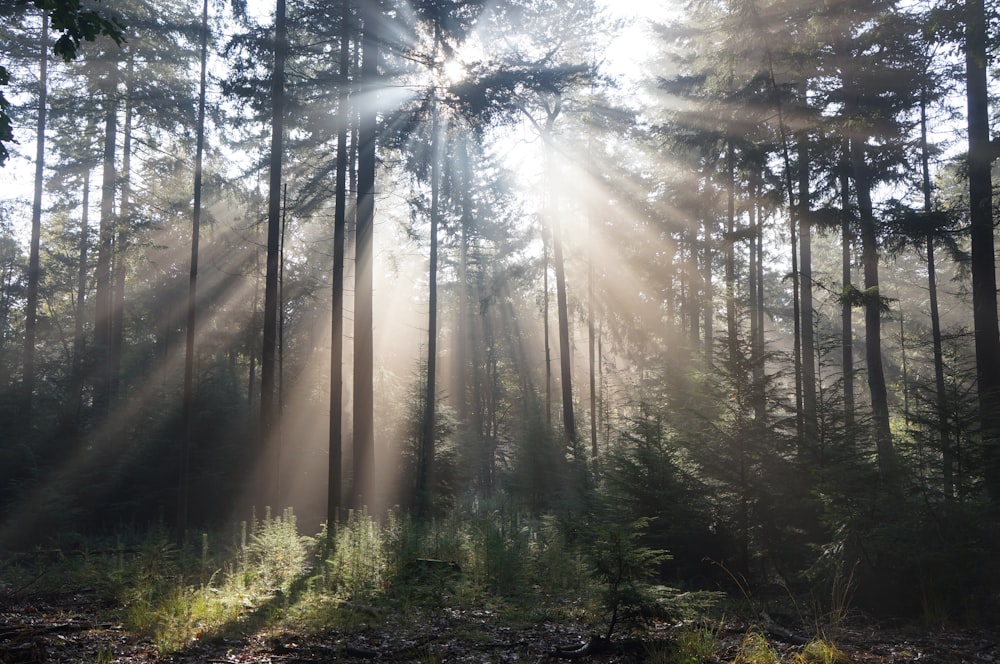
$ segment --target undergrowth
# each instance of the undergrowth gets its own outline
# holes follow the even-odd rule
[[[531,518],[502,508],[478,508],[420,524],[397,512],[378,520],[363,511],[351,512],[344,521],[311,537],[302,535],[290,509],[274,517],[267,511],[262,519],[252,517],[229,533],[199,534],[178,546],[163,528],[155,528],[139,537],[120,537],[97,552],[85,546],[71,554],[60,552],[47,562],[44,578],[32,580],[28,567],[11,583],[39,590],[58,581],[67,586],[98,588],[107,600],[121,607],[119,618],[127,628],[150,639],[162,655],[180,651],[204,639],[240,637],[259,632],[313,634],[364,629],[374,619],[425,621],[444,611],[486,611],[513,629],[546,621],[607,625],[610,610],[620,617],[646,608],[628,604],[645,584],[650,560],[640,559],[634,571],[625,564],[629,593],[616,584],[609,597],[608,574],[615,574],[620,561],[612,556],[609,567],[595,566],[594,542],[571,544],[555,518]],[[682,659],[693,664],[709,650],[693,635]],[[649,583],[649,591],[635,597],[655,598],[661,590]],[[622,543],[634,542],[634,535],[623,535]]]

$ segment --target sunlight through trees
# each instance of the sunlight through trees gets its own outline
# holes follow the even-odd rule
[[[39,544],[54,532],[164,522],[180,544],[196,528],[220,527],[250,510],[294,508],[299,523],[338,547],[338,525],[365,515],[406,514],[420,524],[481,510],[559,520],[568,539],[613,534],[646,573],[705,585],[725,578],[802,587],[856,569],[859,597],[875,606],[886,589],[915,604],[932,594],[956,611],[985,597],[976,580],[996,573],[996,510],[1000,500],[1000,341],[996,297],[994,176],[997,73],[992,57],[999,6],[990,0],[924,2],[756,0],[686,2],[627,11],[596,0],[277,0],[273,3],[128,0],[79,8],[71,2],[34,0],[0,8],[0,387],[1,549]],[[616,610],[621,598],[607,550],[598,562]]]

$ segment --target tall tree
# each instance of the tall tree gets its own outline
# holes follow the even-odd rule
[[[332,280],[330,399],[328,496],[327,501],[327,514],[328,536],[332,538],[339,518],[342,501],[343,477],[342,461],[343,443],[343,344],[344,322],[344,273],[347,214],[348,131],[350,123],[350,78],[352,25],[351,21],[352,5],[351,0],[341,0],[341,25],[339,51],[339,89],[337,115],[337,129],[333,271]]]
[[[430,93],[431,132],[430,159],[430,179],[431,195],[429,217],[430,217],[428,311],[428,324],[426,376],[416,492],[417,496],[417,515],[424,516],[428,515],[431,505],[431,483],[434,475],[437,393],[436,388],[438,332],[438,264],[440,213],[441,163],[442,158],[440,109],[438,103],[438,91],[434,85]],[[432,75],[437,81],[438,55],[441,39],[440,20],[434,20],[433,41],[431,59]]]
[[[186,530],[188,513],[190,458],[194,435],[194,374],[197,313],[197,287],[202,198],[207,79],[208,41],[208,0],[203,0],[200,40],[200,71],[195,161],[193,183],[193,202],[191,232],[191,244],[187,308],[182,415],[184,431],[181,446],[180,475],[178,491],[177,531],[182,533]]]
[[[997,292],[991,169],[997,153],[990,131],[988,77],[989,53],[988,22],[984,0],[965,0],[965,51],[968,142],[968,166],[973,310],[980,422],[984,459],[984,475],[989,498],[995,506],[1000,506],[1000,327],[998,323]]]
[[[261,360],[261,383],[260,430],[261,440],[266,450],[277,444],[271,439],[277,430],[279,416],[275,407],[276,385],[276,362],[278,299],[278,276],[280,268],[279,244],[281,227],[283,146],[285,115],[285,66],[288,50],[285,0],[276,0],[274,26],[274,59],[272,71],[270,165],[268,197],[267,251],[266,256],[263,337]],[[272,466],[269,454],[263,469],[261,489],[265,504],[277,506],[273,501],[279,500],[277,484],[278,469]]]
[[[852,250],[854,217],[851,204],[850,187],[849,138],[842,138],[841,158],[838,168],[837,179],[839,186],[841,209],[841,265],[842,271],[841,286],[841,360],[843,379],[844,424],[847,441],[851,441],[854,435],[855,415],[854,380],[854,351],[852,299],[849,295],[854,289],[852,278],[853,254]]]
[[[111,400],[110,347],[112,316],[112,287],[111,274],[114,230],[114,205],[118,179],[118,171],[116,165],[116,149],[118,129],[119,91],[119,63],[117,53],[110,53],[107,59],[107,74],[103,84],[104,144],[103,150],[102,179],[96,274],[93,381],[94,385],[94,406],[99,415],[106,415]]]
[[[801,313],[801,338],[803,442],[810,453],[814,453],[819,442],[817,392],[815,326],[812,265],[812,217],[811,213],[809,137],[807,131],[803,130],[796,133],[798,160],[797,168],[798,184],[798,202],[799,242],[800,258],[799,263],[800,277],[799,282]],[[798,101],[801,116],[805,116],[807,111],[807,84],[805,80],[798,83]]]
[[[36,129],[36,152],[29,255],[27,298],[25,308],[25,331],[22,381],[23,385],[25,414],[30,422],[35,380],[35,348],[36,326],[40,273],[40,246],[42,195],[45,165],[45,142],[48,84],[48,37],[49,19],[46,13],[42,18],[39,75],[38,107]]]
[[[353,414],[354,435],[353,480],[351,503],[356,509],[373,502],[375,449],[374,430],[373,332],[373,236],[375,204],[376,145],[378,133],[378,111],[376,100],[379,79],[381,0],[364,3],[362,7],[361,66],[359,90],[359,105],[357,213],[355,252],[355,282]]]

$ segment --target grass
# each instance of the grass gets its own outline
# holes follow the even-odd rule
[[[777,664],[779,657],[777,652],[767,639],[761,633],[754,631],[749,631],[745,635],[735,658],[732,664]]]
[[[800,653],[796,653],[795,664],[850,664],[851,659],[832,642],[824,639],[815,639],[807,644]]]
[[[586,557],[568,544],[553,520],[533,519],[496,509],[471,514],[453,515],[420,526],[395,513],[379,521],[364,512],[355,512],[335,528],[329,545],[326,531],[309,538],[300,534],[293,512],[248,519],[231,533],[198,534],[183,546],[175,545],[164,529],[155,528],[139,537],[119,536],[111,546],[82,547],[75,554],[56,553],[44,562],[40,579],[30,567],[4,570],[5,581],[16,588],[31,586],[30,590],[96,588],[108,602],[120,607],[114,619],[154,644],[162,657],[211,639],[238,639],[254,634],[347,635],[362,632],[376,622],[414,631],[445,618],[464,615],[469,619],[456,622],[456,634],[473,644],[495,641],[498,625],[512,633],[547,624],[596,626],[603,621],[600,587],[588,573]],[[685,637],[683,664],[694,664],[708,646],[695,634]],[[413,655],[416,661],[437,661],[440,655],[431,646]]]

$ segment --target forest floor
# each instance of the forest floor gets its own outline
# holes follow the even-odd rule
[[[766,664],[815,662],[815,658],[803,658],[803,646],[729,620],[711,628],[713,651],[699,659],[678,658],[673,644],[679,626],[655,625],[640,638],[612,640],[584,652],[570,653],[570,649],[591,639],[583,621],[518,618],[492,610],[421,609],[418,616],[409,611],[358,607],[359,618],[348,626],[310,631],[310,635],[249,629],[239,636],[202,635],[180,651],[163,656],[151,639],[127,630],[116,618],[119,609],[88,589],[56,595],[14,595],[0,590],[0,664],[89,663],[222,663],[403,662],[638,662]],[[839,653],[825,664],[954,663],[1000,664],[1000,630],[931,630],[896,624],[890,626],[859,615],[851,617],[830,639]],[[751,654],[747,649],[747,634],[757,634],[757,650]],[[791,627],[789,634],[812,639],[812,634]]]

